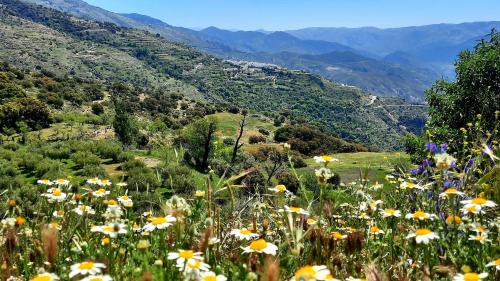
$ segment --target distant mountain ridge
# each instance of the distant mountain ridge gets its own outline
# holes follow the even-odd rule
[[[42,70],[63,81],[67,77],[97,80],[107,84],[124,83],[153,92],[159,88],[166,95],[180,95],[194,102],[200,102],[216,107],[236,107],[267,115],[274,118],[283,114],[294,120],[303,120],[342,138],[377,148],[397,148],[401,146],[400,138],[410,132],[418,131],[425,119],[425,105],[409,104],[398,98],[375,97],[357,88],[338,84],[314,74],[267,65],[244,62],[229,62],[204,53],[183,44],[169,41],[148,30],[120,27],[114,24],[86,20],[52,9],[16,0],[0,0],[0,60],[27,69]]]
[[[342,44],[357,49],[361,49],[381,57],[390,57],[398,53],[405,53],[408,60],[417,61],[445,74],[449,77],[453,78],[452,64],[457,57],[459,51],[473,47],[479,39],[487,36],[492,29],[500,29],[500,21],[491,21],[487,22],[477,22],[454,24],[442,24],[382,29],[373,27],[351,28],[330,28],[324,27],[289,30],[285,32],[305,40],[322,40]]]
[[[168,40],[183,43],[219,57],[234,60],[248,60],[276,64],[290,68],[310,71],[341,83],[353,85],[381,96],[398,96],[411,101],[422,101],[424,90],[431,86],[434,81],[444,76],[452,80],[454,76],[452,64],[459,51],[473,46],[476,39],[487,33],[492,23],[475,23],[455,25],[436,25],[388,29],[381,29],[372,27],[358,28],[310,28],[287,31],[230,31],[212,27],[197,31],[185,28],[172,26],[160,20],[140,14],[116,14],[88,4],[81,0],[22,0],[26,2],[39,4],[78,16],[103,22],[111,22],[120,26],[139,28],[161,35]]]

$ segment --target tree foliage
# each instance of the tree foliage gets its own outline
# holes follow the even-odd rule
[[[117,137],[123,145],[128,146],[132,145],[136,143],[139,132],[137,126],[134,121],[132,116],[128,113],[127,108],[124,102],[117,100],[115,103],[115,118],[113,123],[113,127],[115,131]]]
[[[428,129],[433,129],[435,141],[444,142],[451,138],[456,139],[459,133],[460,128],[466,128],[468,123],[473,122],[480,114],[481,127],[486,130],[491,130],[497,122],[495,116],[500,109],[500,34],[493,29],[490,40],[483,40],[477,44],[473,50],[466,50],[461,52],[455,65],[456,69],[456,81],[450,82],[442,80],[438,81],[426,93],[426,99],[429,105]]]

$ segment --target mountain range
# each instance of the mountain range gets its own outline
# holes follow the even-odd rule
[[[275,64],[289,68],[303,70],[321,75],[336,82],[356,86],[377,95],[386,96],[398,96],[409,101],[422,102],[424,91],[432,85],[433,81],[440,78],[454,79],[453,64],[459,51],[473,47],[478,40],[488,34],[491,29],[500,27],[500,22],[482,22],[458,24],[444,24],[413,27],[382,29],[370,27],[362,28],[307,28],[298,30],[278,31],[232,31],[219,29],[214,27],[198,30],[172,26],[162,21],[145,15],[135,14],[118,14],[91,5],[81,0],[23,0],[59,10],[83,18],[113,23],[123,27],[143,29],[160,35],[168,40],[183,43],[223,59],[252,61]]]
[[[377,97],[356,87],[333,82],[318,75],[262,63],[226,61],[181,43],[174,42],[148,30],[121,27],[112,23],[89,20],[55,10],[17,0],[0,0],[0,60],[18,67],[47,72],[64,82],[64,77],[97,80],[108,85],[123,83],[152,92],[158,90],[167,95],[180,95],[193,102],[206,104],[219,108],[239,107],[274,118],[284,117],[292,121],[307,122],[345,139],[375,148],[397,148],[401,145],[400,138],[408,133],[421,130],[425,117],[425,106],[410,104],[397,97]]]

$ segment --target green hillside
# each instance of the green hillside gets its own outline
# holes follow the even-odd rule
[[[0,27],[2,31],[0,58],[13,64],[34,69],[47,69],[61,76],[74,76],[92,78],[104,81],[121,81],[140,87],[147,87],[181,95],[210,103],[246,108],[276,118],[283,116],[291,120],[301,118],[349,140],[384,149],[397,147],[401,136],[408,132],[409,126],[422,119],[424,110],[420,107],[407,107],[401,100],[392,98],[378,98],[373,104],[369,95],[356,88],[335,84],[318,76],[268,65],[238,64],[223,61],[195,50],[184,45],[167,41],[155,34],[140,30],[121,28],[113,24],[101,23],[75,18],[57,11],[12,0],[2,0]],[[37,44],[26,44],[33,41]]]

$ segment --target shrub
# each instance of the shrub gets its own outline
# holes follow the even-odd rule
[[[132,189],[140,191],[144,191],[148,190],[153,191],[160,186],[160,182],[155,172],[150,168],[144,166],[140,167],[137,166],[127,170],[127,180],[128,186]]]
[[[261,128],[260,129],[259,127],[258,132],[265,136],[269,136],[270,134],[270,133],[267,129]]]
[[[228,145],[226,146],[231,146],[235,144],[235,140],[231,138],[224,138],[223,140],[223,144]]]
[[[92,164],[88,165],[85,165],[79,172],[78,170],[78,175],[90,178],[91,177],[95,177],[106,178],[107,176],[107,174],[104,168],[100,165],[97,165]]]
[[[181,194],[188,195],[193,193],[196,189],[196,184],[193,178],[192,172],[188,167],[176,164],[177,163],[172,163],[165,166],[160,169],[160,173],[163,181],[162,186],[172,188],[175,194]]]
[[[100,114],[104,113],[104,107],[99,103],[93,103],[91,107],[92,113],[94,113],[96,115],[102,115]]]
[[[78,151],[71,156],[71,158],[76,164],[79,168],[83,168],[88,165],[98,166],[101,162],[101,159],[96,155],[90,152],[86,151]]]
[[[257,144],[263,142],[267,141],[266,140],[266,138],[264,136],[260,135],[253,135],[249,137],[249,144]]]
[[[95,151],[101,158],[106,159],[111,159],[115,162],[119,161],[119,156],[121,155],[123,151],[122,147],[118,142],[110,141],[100,141],[96,143]]]
[[[63,177],[66,175],[65,170],[65,166],[62,162],[57,160],[47,159],[45,158],[36,165],[35,171],[35,175],[39,178],[49,178],[53,179],[56,178]]]

